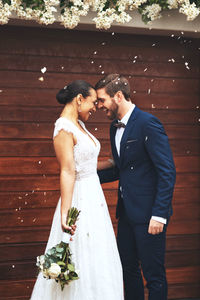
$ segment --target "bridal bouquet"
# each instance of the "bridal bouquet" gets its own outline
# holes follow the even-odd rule
[[[70,283],[70,282],[79,278],[73,262],[71,256],[72,256],[69,245],[70,237],[71,239],[70,231],[65,230],[62,241],[58,244],[50,249],[43,255],[37,257],[37,262],[36,264],[38,268],[43,274],[44,277],[48,279],[55,279],[61,286],[62,291],[65,285]],[[68,212],[67,221],[67,225],[70,226],[74,225],[76,222],[80,212],[76,208],[72,207]]]

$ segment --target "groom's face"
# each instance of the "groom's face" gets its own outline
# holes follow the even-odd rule
[[[99,109],[103,109],[106,113],[107,117],[111,120],[113,120],[117,118],[118,108],[118,106],[115,101],[114,97],[111,97],[106,93],[105,88],[101,88],[96,91],[97,92],[98,106]]]

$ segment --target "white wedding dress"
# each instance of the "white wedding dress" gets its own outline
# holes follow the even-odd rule
[[[31,300],[123,300],[123,283],[122,270],[115,237],[110,217],[107,206],[97,173],[97,160],[100,149],[100,144],[98,140],[87,131],[83,122],[79,121],[85,133],[80,130],[73,122],[61,116],[55,123],[54,137],[62,130],[73,133],[77,140],[77,144],[74,147],[74,156],[76,171],[76,178],[73,195],[72,205],[81,211],[77,225],[77,229],[70,246],[73,255],[72,259],[75,264],[76,269],[79,269],[79,279],[72,282],[61,291],[60,285],[53,280],[46,280],[40,273],[35,284],[31,298]],[[50,234],[46,250],[54,246],[61,241],[63,232],[61,226],[60,206],[61,200],[60,198],[57,207],[54,216]]]

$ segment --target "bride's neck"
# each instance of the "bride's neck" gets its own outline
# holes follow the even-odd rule
[[[78,123],[78,112],[76,107],[71,103],[67,104],[66,104],[62,112],[61,113],[60,117],[64,117],[70,120],[76,124]]]

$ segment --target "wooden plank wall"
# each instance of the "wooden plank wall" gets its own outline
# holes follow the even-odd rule
[[[132,89],[132,98],[139,107],[156,115],[163,122],[169,136],[177,170],[177,179],[174,197],[174,214],[169,227],[167,241],[167,273],[169,284],[169,299],[200,298],[200,288],[199,284],[200,266],[199,252],[200,246],[199,235],[200,231],[199,176],[200,167],[199,160],[199,102],[200,92],[199,69],[200,47],[195,40],[185,38],[125,35],[96,32],[85,32],[40,28],[30,28],[2,26],[0,30],[0,194],[0,226],[1,230],[0,241],[0,299],[29,299],[36,274],[35,257],[43,252],[48,236],[53,214],[59,195],[59,171],[52,145],[53,125],[61,110],[55,99],[56,92],[70,81],[76,79],[84,79],[94,84],[103,74],[118,72],[129,77]],[[99,138],[102,144],[101,160],[109,155],[109,123],[104,114],[98,112],[87,124],[88,129]],[[116,223],[114,216],[117,195],[116,191],[117,183],[103,185],[115,229]],[[47,67],[47,72],[42,74],[40,69]],[[43,76],[43,81],[39,80]]]

